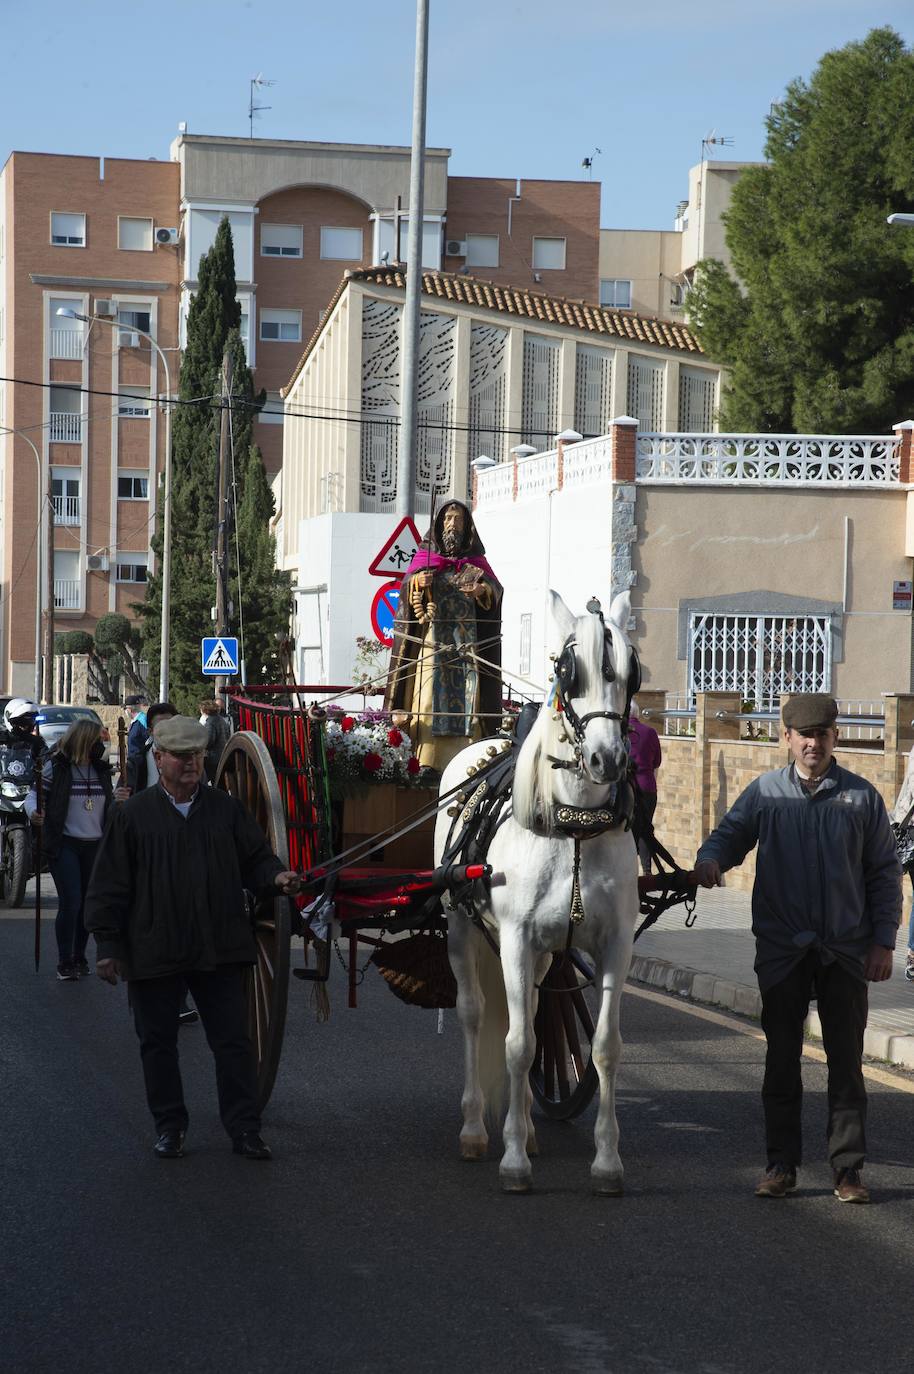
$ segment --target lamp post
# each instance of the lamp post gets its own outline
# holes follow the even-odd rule
[[[171,439],[171,392],[170,373],[167,359],[162,349],[149,333],[132,325],[130,331],[146,339],[161,361],[165,373],[166,387],[163,533],[159,700],[164,701],[168,700],[169,684],[171,567],[171,486],[172,464]],[[96,322],[120,329],[118,321],[96,315],[85,315],[64,306],[57,310],[57,315],[76,319],[88,323]]]
[[[42,612],[42,521],[41,516],[43,501],[42,463],[40,454],[35,444],[23,431],[4,427],[0,432],[18,437],[27,443],[35,456],[37,467],[37,508],[39,516],[36,537],[36,599],[35,622],[35,661],[34,700],[39,704],[41,700],[41,634]],[[53,561],[52,549],[49,545],[48,552],[49,563]]]

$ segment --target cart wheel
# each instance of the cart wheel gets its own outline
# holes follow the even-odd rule
[[[256,962],[249,971],[247,992],[249,1029],[257,1057],[259,1106],[263,1109],[271,1095],[280,1059],[286,1015],[289,978],[291,929],[288,898],[277,896],[275,900],[258,903],[255,913]],[[248,732],[236,732],[229,740],[219,762],[215,784],[242,803],[258,824],[273,851],[287,869],[288,851],[284,811],[274,766],[267,747],[258,735]]]
[[[535,1101],[545,1116],[554,1119],[571,1119],[579,1115],[592,1100],[598,1085],[598,1078],[591,1056],[591,1045],[594,1028],[594,1012],[587,999],[595,995],[581,986],[592,978],[592,968],[577,951],[570,951],[568,956],[556,954],[541,986],[535,1023],[536,1053],[530,1073],[530,1081]]]

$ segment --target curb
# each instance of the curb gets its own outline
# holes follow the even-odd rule
[[[708,973],[678,966],[656,957],[634,955],[628,977],[632,981],[707,1005],[714,1005],[758,1021],[761,1017],[761,995],[755,986],[725,980]],[[864,1056],[887,1061],[907,1069],[914,1069],[914,1036],[880,1028],[877,1023],[867,1026],[864,1036]],[[806,1020],[806,1032],[814,1040],[822,1042],[821,1026],[817,1012],[813,1009]]]

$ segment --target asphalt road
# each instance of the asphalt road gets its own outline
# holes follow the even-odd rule
[[[629,996],[624,1017],[626,1048],[619,1103],[627,1192],[623,1199],[597,1199],[589,1193],[592,1109],[575,1124],[541,1122],[534,1194],[514,1197],[499,1192],[496,1160],[468,1165],[458,1158],[460,1044],[453,1012],[439,1037],[434,1013],[404,1008],[371,971],[357,1012],[349,1012],[339,977],[330,1024],[315,1024],[304,985],[293,983],[285,1058],[264,1127],[276,1158],[263,1166],[233,1157],[217,1120],[211,1063],[199,1025],[181,1031],[191,1120],[187,1158],[167,1163],[155,1159],[125,995],[94,980],[56,984],[48,924],[43,971],[32,970],[30,924],[1,919],[0,1089],[7,1112],[0,1162],[4,1278],[0,1294],[0,1365],[7,1370],[135,1374],[432,1371],[603,1374],[765,1374],[910,1370],[907,1287],[914,1257],[913,1097],[890,1086],[872,1085],[870,1208],[841,1206],[832,1198],[824,1154],[824,1068],[806,1065],[809,1159],[797,1195],[783,1202],[756,1201],[751,1188],[763,1163],[758,1102],[762,1055],[757,1039],[694,1016],[678,1004]]]

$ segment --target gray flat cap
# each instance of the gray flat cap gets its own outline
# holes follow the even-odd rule
[[[788,728],[800,731],[831,728],[835,726],[838,710],[836,700],[829,695],[819,693],[795,694],[785,701],[782,713],[784,725]]]
[[[205,752],[208,730],[196,720],[186,716],[177,715],[173,717],[156,722],[153,732],[153,739],[156,747],[174,753]]]

